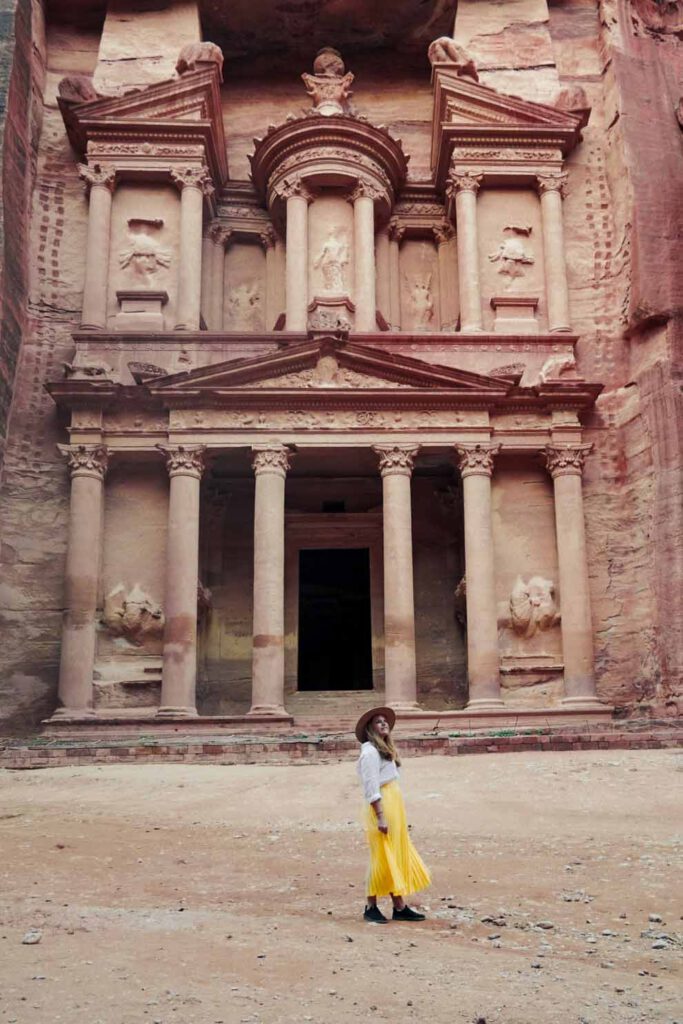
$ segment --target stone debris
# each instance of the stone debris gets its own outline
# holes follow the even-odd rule
[[[31,929],[25,933],[22,939],[22,944],[28,945],[32,945],[40,943],[43,934],[41,929]]]

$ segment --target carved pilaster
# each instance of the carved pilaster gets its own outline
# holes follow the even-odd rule
[[[543,450],[547,468],[553,479],[565,475],[573,475],[582,476],[586,457],[592,449],[592,443],[573,446],[561,446],[547,445]]]
[[[265,445],[252,447],[252,465],[256,475],[271,473],[285,477],[290,466],[291,452],[285,445]]]
[[[58,449],[62,455],[66,457],[69,471],[72,479],[77,476],[89,476],[99,480],[103,480],[108,467],[109,451],[105,445],[76,445],[58,444]]]
[[[495,456],[500,452],[501,444],[491,444],[475,443],[473,444],[458,444],[454,446],[457,456],[458,466],[463,478],[474,475],[492,476]]]
[[[549,173],[541,173],[536,175],[537,186],[540,196],[548,192],[558,192],[563,199],[566,195],[566,191],[568,180],[568,174],[565,172],[553,172]]]
[[[183,475],[200,479],[204,469],[204,455],[207,447],[203,445],[186,446],[182,445],[171,447],[157,445],[156,447],[165,455],[167,469],[170,477]]]
[[[411,476],[414,465],[414,461],[419,451],[419,445],[393,445],[388,447],[378,446],[372,446],[372,450],[378,455],[380,472],[382,477],[395,474],[407,476]]]

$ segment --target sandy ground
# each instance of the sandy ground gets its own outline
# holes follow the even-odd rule
[[[608,1024],[683,1022],[681,990],[681,861],[675,833],[681,810],[682,757],[673,751],[608,751],[415,758],[404,767],[403,782],[413,839],[435,875],[432,890],[413,901],[429,908],[426,924],[365,925],[361,920],[366,853],[359,825],[359,792],[352,762],[309,766],[120,766],[0,773],[0,1024],[240,1024],[345,1024],[351,1020],[507,1024]],[[43,932],[39,944],[22,944],[29,928]]]

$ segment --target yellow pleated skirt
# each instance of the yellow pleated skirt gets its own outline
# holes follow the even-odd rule
[[[427,888],[432,881],[429,872],[411,841],[407,826],[404,801],[398,782],[393,781],[381,787],[382,808],[388,825],[388,835],[379,831],[373,805],[366,804],[364,810],[364,822],[370,850],[370,863],[367,879],[367,896],[381,897],[390,895],[405,896]]]

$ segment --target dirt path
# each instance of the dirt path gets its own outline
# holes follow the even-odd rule
[[[358,821],[359,793],[352,763],[311,766],[120,766],[0,773],[0,1024],[302,1024],[345,1024],[353,1020],[469,1024],[481,1017],[489,1024],[681,1024],[681,874],[675,825],[681,821],[681,755],[672,751],[600,752],[413,758],[402,778],[415,843],[434,872],[434,886],[421,900],[429,909],[426,925],[366,926],[361,921],[366,853]],[[29,928],[43,931],[38,945],[21,943]]]

